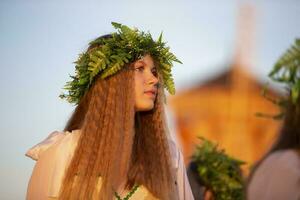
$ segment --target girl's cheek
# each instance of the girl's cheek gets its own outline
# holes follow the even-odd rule
[[[144,78],[142,74],[138,74],[136,77],[137,81],[141,84],[144,82]]]

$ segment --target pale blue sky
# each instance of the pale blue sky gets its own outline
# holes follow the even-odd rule
[[[144,1],[140,0],[116,1],[65,1],[57,0],[41,1],[35,0],[17,1],[1,0],[0,5],[0,54],[1,62],[0,66],[1,74],[0,84],[1,90],[1,101],[0,130],[2,135],[0,156],[1,160],[0,171],[0,199],[24,199],[28,180],[35,162],[24,156],[27,149],[44,139],[50,132],[62,129],[73,108],[67,103],[58,97],[65,82],[69,80],[68,74],[74,74],[74,66],[72,62],[76,60],[78,54],[86,48],[88,42],[98,36],[113,31],[110,21],[115,21],[144,30],[149,30],[155,38],[163,31],[164,37],[177,57],[183,61],[183,65],[175,65],[174,72],[175,83],[179,91],[205,79],[225,68],[231,61],[235,50],[238,1],[230,0],[194,0],[169,0],[164,1],[158,0]],[[266,80],[266,75],[275,61],[300,33],[300,2],[296,0],[274,0],[272,1],[251,1],[256,8],[255,50],[253,64],[250,71],[261,80]]]

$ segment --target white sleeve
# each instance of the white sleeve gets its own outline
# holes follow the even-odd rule
[[[56,175],[59,173],[55,173],[55,168],[57,161],[56,151],[54,147],[60,141],[64,138],[64,134],[62,132],[54,131],[45,139],[28,150],[25,155],[31,158],[36,161],[30,178],[28,183],[26,196],[26,200],[45,200],[49,198],[48,194],[49,190],[53,177],[52,175]]]
[[[300,200],[300,172],[299,168],[300,164],[299,156],[294,151],[290,150],[280,150],[273,153],[267,157],[257,169],[254,174],[248,187],[247,195],[247,199],[252,200],[260,199],[261,200],[270,200],[268,199],[277,200],[285,199],[292,200]]]
[[[179,199],[182,200],[194,200],[194,199],[190,185],[189,181],[188,181],[186,169],[183,158],[183,156],[179,148],[177,148],[178,169],[177,172],[177,182],[179,195]]]
[[[32,172],[30,179],[28,183],[26,198],[28,200],[47,200],[50,198],[57,198],[62,180],[65,172],[66,168],[71,160],[73,153],[76,147],[77,141],[79,137],[79,134],[73,134],[78,132],[64,132],[54,131],[44,140],[28,150],[26,155],[36,161],[35,165]]]
[[[43,152],[44,152],[50,147],[60,140],[65,136],[64,132],[56,131],[54,131],[50,134],[49,134],[47,138],[35,145],[29,149],[27,151],[25,155],[36,161],[37,161]]]

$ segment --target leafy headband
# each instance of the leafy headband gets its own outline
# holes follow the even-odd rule
[[[267,87],[263,91],[263,95],[269,100],[280,107],[281,112],[275,115],[270,115],[259,113],[257,112],[258,116],[266,117],[270,117],[274,119],[281,119],[285,116],[285,111],[290,101],[294,106],[299,107],[300,97],[300,38],[295,40],[295,43],[288,49],[286,51],[277,61],[268,76],[275,82],[279,83],[284,84],[288,92],[288,95],[278,99],[274,99],[271,97],[267,96]]]
[[[273,81],[285,84],[290,92],[290,97],[289,97],[293,104],[297,104],[299,100],[300,96],[300,39],[296,39],[294,45],[291,46],[281,57],[277,62],[270,73],[269,76]]]
[[[161,33],[157,41],[154,41],[150,33],[142,32],[136,29],[132,29],[127,26],[118,23],[112,22],[112,26],[118,31],[111,34],[111,37],[101,37],[89,43],[96,48],[92,48],[84,53],[80,54],[78,60],[74,62],[76,65],[75,76],[69,75],[73,80],[66,83],[63,89],[67,90],[69,94],[60,94],[59,97],[63,99],[65,98],[70,103],[78,104],[83,95],[86,93],[97,77],[104,79],[115,74],[121,70],[126,64],[131,63],[149,53],[159,64],[157,67],[158,72],[162,75],[164,86],[169,92],[171,94],[175,94],[174,81],[172,77],[171,70],[174,62],[183,63],[177,59],[175,55],[169,51],[170,48],[166,46],[166,42],[162,42],[162,35]]]

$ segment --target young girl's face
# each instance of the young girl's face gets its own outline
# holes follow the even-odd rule
[[[142,58],[134,62],[133,66],[135,71],[135,111],[147,111],[153,109],[155,100],[157,95],[158,79],[157,74],[156,67],[152,58],[150,55],[147,55]]]

